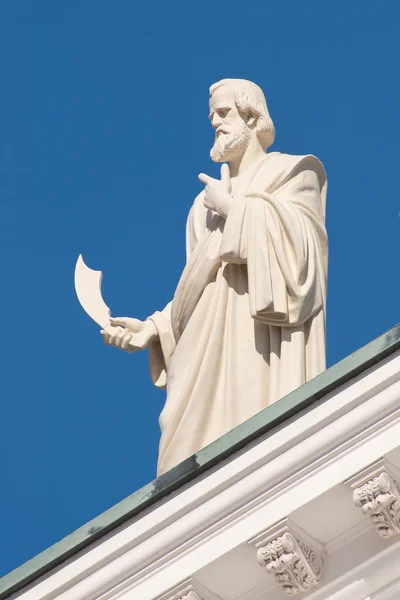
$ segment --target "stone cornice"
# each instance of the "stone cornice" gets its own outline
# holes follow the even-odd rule
[[[390,452],[399,446],[400,434],[400,355],[391,357],[320,401],[247,447],[234,457],[222,463],[155,506],[138,516],[69,561],[19,594],[20,600],[42,600],[62,596],[62,600],[85,600],[98,597],[125,599],[132,598],[160,599],[179,581],[185,580],[207,568],[233,549],[243,545],[284,518],[337,486],[380,456]],[[208,600],[207,595],[198,594],[202,600]]]
[[[12,593],[42,576],[75,555],[79,558],[79,554],[84,548],[95,545],[99,540],[112,532],[116,532],[119,526],[184,485],[206,470],[211,470],[214,466],[255,440],[294,415],[305,409],[390,355],[396,353],[400,348],[400,325],[397,325],[348,357],[336,364],[320,375],[224,436],[213,444],[154,481],[150,483],[107,511],[4,577],[0,581],[0,600],[7,597]]]

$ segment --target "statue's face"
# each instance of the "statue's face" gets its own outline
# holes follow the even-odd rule
[[[210,113],[209,118],[215,131],[215,139],[213,147],[210,153],[211,158],[216,162],[225,162],[242,156],[247,147],[251,134],[251,130],[247,125],[243,117],[239,112],[236,106],[233,91],[230,86],[222,86],[213,93],[210,99]]]

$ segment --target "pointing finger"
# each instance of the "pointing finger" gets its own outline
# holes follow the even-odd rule
[[[231,191],[231,187],[230,170],[229,166],[226,162],[221,165],[221,180],[225,185],[229,194]]]
[[[207,185],[213,182],[214,180],[213,178],[203,173],[201,173],[198,175],[198,179],[203,183],[206,185]]]
[[[227,163],[223,163],[221,166],[221,180],[225,182],[230,179],[230,171],[229,166]]]

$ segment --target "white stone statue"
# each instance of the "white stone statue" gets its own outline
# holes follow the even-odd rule
[[[199,178],[206,186],[195,200],[188,216],[186,232],[187,261],[173,299],[162,311],[154,313],[144,321],[126,317],[110,318],[110,325],[100,331],[105,343],[130,352],[148,347],[151,378],[156,386],[167,389],[166,403],[160,416],[161,438],[159,450],[158,475],[163,473],[318,374],[325,369],[325,316],[327,261],[327,236],[325,226],[326,174],[320,161],[312,155],[298,156],[266,151],[274,140],[274,128],[262,90],[252,82],[238,79],[225,79],[210,87],[210,120],[216,135],[210,158],[222,163],[220,180],[200,173]]]

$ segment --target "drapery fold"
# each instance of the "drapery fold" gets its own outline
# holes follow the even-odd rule
[[[291,326],[303,323],[325,304],[320,283],[326,281],[325,262],[321,254],[320,242],[326,235],[322,218],[320,192],[318,177],[314,170],[307,169],[302,171],[273,194],[265,193],[250,193],[248,197],[237,198],[228,216],[223,233],[220,250],[221,260],[238,264],[247,262],[249,283],[249,309],[252,317],[270,325]]]
[[[150,373],[152,380],[155,386],[165,390],[167,383],[167,374],[174,351],[176,347],[176,343],[171,326],[171,301],[161,312],[157,311],[147,318],[153,322],[157,330],[158,338],[149,342],[149,357],[151,357],[149,361]]]
[[[325,317],[327,241],[324,223],[326,187],[326,176],[321,163],[313,156],[300,157],[271,153],[232,182],[234,202],[226,220],[204,207],[203,192],[197,197],[188,217],[186,241],[187,261],[172,302],[162,311],[150,316],[160,337],[149,345],[150,372],[155,385],[167,388],[167,401],[160,417],[161,436],[158,473],[162,473],[325,369]]]

